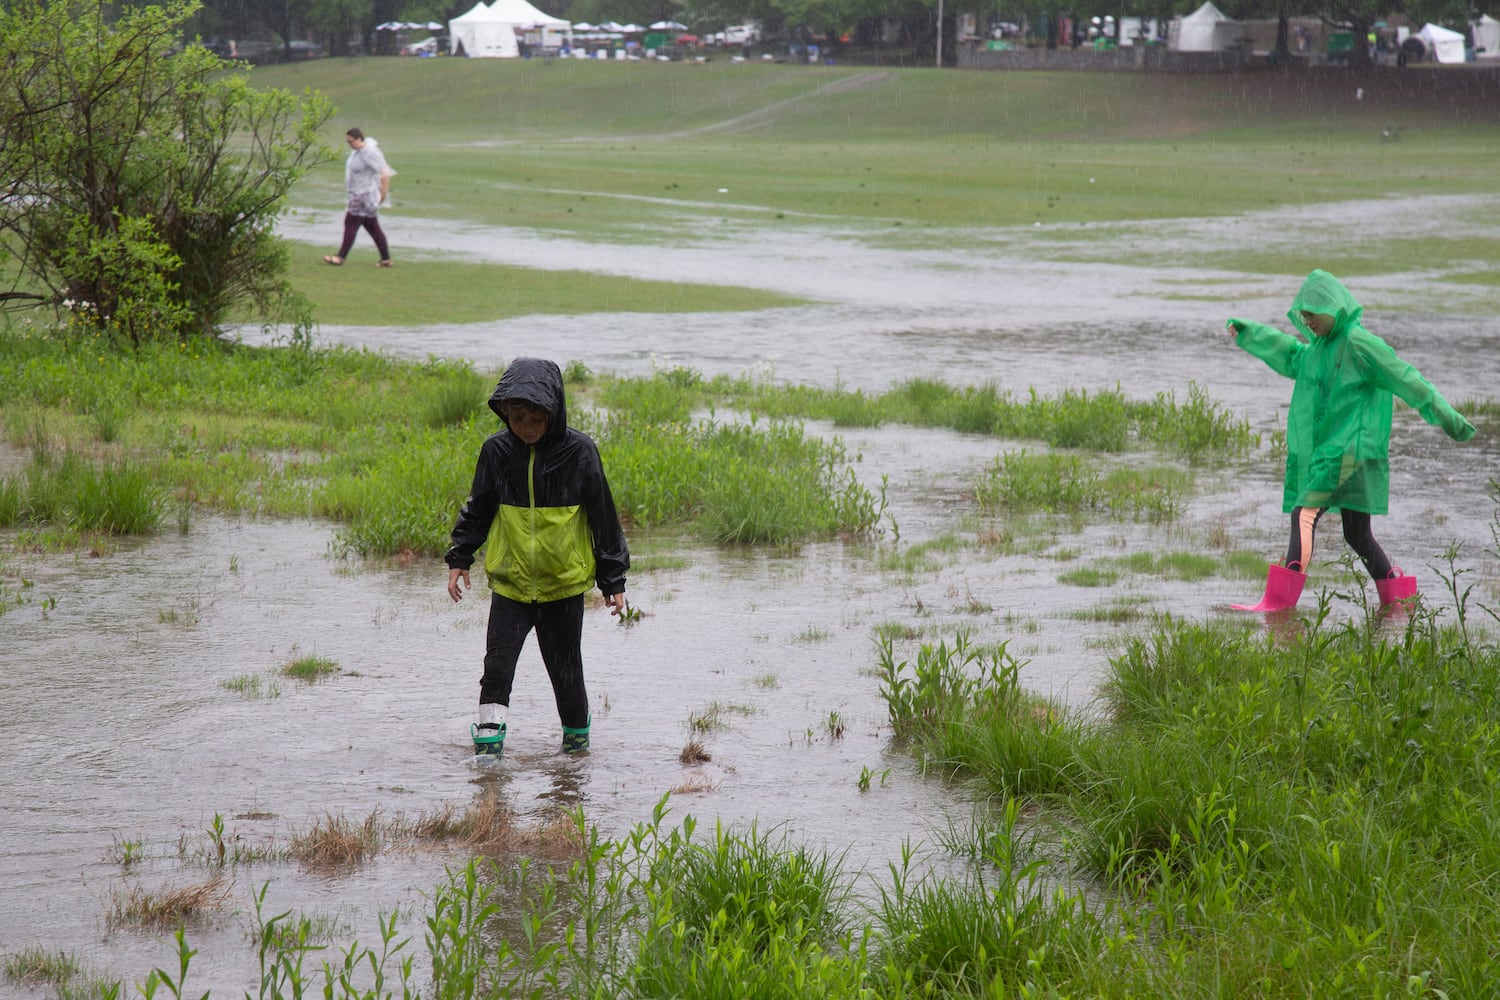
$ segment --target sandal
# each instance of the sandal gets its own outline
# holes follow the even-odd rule
[[[388,268],[392,267],[392,261],[389,259],[383,259],[378,262],[378,267],[384,268]]]
[[[326,255],[321,259],[327,264],[334,266],[341,266],[344,262],[342,258],[334,255]]]

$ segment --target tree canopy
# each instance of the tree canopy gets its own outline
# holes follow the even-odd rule
[[[880,37],[883,22],[904,25],[906,36],[930,40],[935,31],[938,0],[534,0],[547,13],[574,20],[649,23],[672,19],[702,32],[749,20],[759,21],[767,37],[795,38],[804,33],[850,35],[869,42]],[[293,38],[318,38],[330,53],[342,54],[372,43],[374,26],[385,21],[442,22],[471,8],[475,0],[206,0],[193,26],[203,35],[273,40],[285,45]],[[1468,0],[1216,0],[1219,8],[1239,20],[1314,17],[1363,37],[1376,21],[1405,13],[1416,25],[1429,20],[1462,29],[1469,16]],[[988,20],[1037,23],[1054,22],[1059,15],[1137,17],[1164,21],[1193,11],[1203,0],[1112,0],[1090,4],[1069,0],[943,0],[944,18],[951,33],[953,18],[964,13],[978,14],[981,25]]]
[[[12,277],[6,305],[57,304],[96,328],[119,333],[133,340],[213,334],[233,307],[252,307],[266,317],[283,318],[296,300],[284,278],[286,251],[273,226],[291,186],[310,169],[335,155],[318,134],[333,111],[324,99],[250,87],[244,72],[225,72],[229,65],[199,45],[181,46],[184,26],[198,8],[193,0],[117,10],[100,0],[22,0],[0,14],[0,249]]]

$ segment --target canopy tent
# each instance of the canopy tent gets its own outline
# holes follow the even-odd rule
[[[1466,62],[1466,53],[1465,36],[1461,33],[1427,22],[1417,34],[1427,46],[1428,51],[1437,62],[1447,64]]]
[[[510,21],[496,15],[481,1],[464,14],[450,20],[448,25],[450,34],[450,54],[458,54],[460,50],[468,57],[515,57],[520,54],[513,25]]]
[[[465,54],[472,57],[515,57],[519,55],[518,36],[531,29],[567,32],[572,24],[565,19],[546,14],[525,0],[496,0],[487,7],[481,0],[474,8],[450,21],[450,54],[456,54],[461,47]]]
[[[1173,47],[1176,51],[1194,52],[1205,52],[1220,51],[1230,48],[1237,42],[1242,33],[1241,25],[1218,10],[1211,1],[1207,0],[1203,5],[1193,12],[1177,20],[1173,25],[1176,37]]]
[[[510,22],[518,30],[533,28],[543,28],[555,30],[568,30],[572,23],[563,18],[546,14],[526,0],[493,0],[489,8],[493,14]]]
[[[1471,24],[1473,34],[1476,56],[1480,58],[1500,58],[1500,21],[1486,14]]]

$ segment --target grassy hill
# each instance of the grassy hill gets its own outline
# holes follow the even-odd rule
[[[354,124],[377,136],[399,167],[403,208],[441,217],[562,229],[599,235],[649,222],[655,212],[681,202],[722,215],[952,226],[1213,215],[1265,207],[1387,194],[1490,191],[1500,139],[1492,104],[1429,92],[1391,75],[1363,80],[1343,72],[1188,76],[935,71],[747,64],[365,58],[256,69],[256,84],[322,91],[340,108],[329,141]],[[307,186],[309,203],[338,204],[341,172],[330,166]]]
[[[333,146],[355,124],[378,138],[399,173],[394,190],[401,219],[453,220],[561,234],[590,242],[664,244],[699,235],[720,219],[753,227],[838,226],[911,246],[952,244],[969,227],[1224,216],[1278,207],[1433,193],[1490,194],[1500,145],[1491,75],[1415,71],[1359,77],[1344,71],[1200,75],[975,72],[760,64],[362,58],[255,69],[257,85],[321,91],[340,109],[327,132]],[[408,256],[381,280],[400,283],[399,307],[372,318],[362,307],[375,276],[353,281],[316,263],[337,235],[329,231],[328,246],[298,251],[294,281],[313,299],[322,322],[411,323],[438,313],[453,321],[557,311],[617,311],[642,301],[658,308],[759,308],[788,303],[763,291],[727,298],[684,286],[678,307],[661,289],[614,278],[608,288],[586,270],[565,274]],[[1500,240],[1473,233],[1413,240],[1409,234],[1376,230],[1358,255],[1326,258],[1349,272],[1408,267],[1414,261],[1495,259]],[[303,182],[293,195],[298,206],[342,210],[342,157]],[[1246,270],[1280,271],[1286,261],[1250,245],[1226,248]],[[508,299],[469,290],[507,288]]]

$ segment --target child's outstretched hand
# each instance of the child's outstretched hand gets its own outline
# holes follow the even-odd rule
[[[1226,327],[1230,335],[1232,340],[1237,340],[1239,332],[1240,332],[1235,320],[1232,319],[1226,322]]]
[[[450,568],[447,591],[451,599],[455,602],[462,600],[462,591],[470,588],[469,572],[464,569]],[[462,590],[458,584],[462,581]]]

